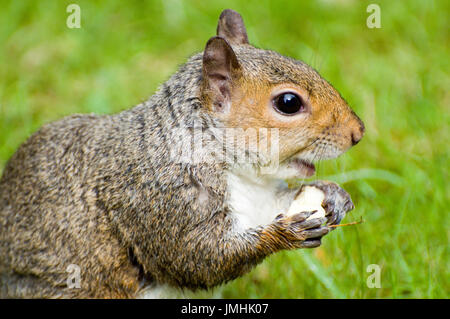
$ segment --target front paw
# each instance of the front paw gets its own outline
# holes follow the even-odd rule
[[[349,194],[342,188],[337,184],[333,182],[327,181],[317,181],[307,185],[316,187],[323,191],[325,195],[322,205],[325,209],[327,221],[327,225],[338,225],[345,216],[347,212],[354,209],[354,205]]]
[[[281,235],[284,239],[285,245],[287,249],[298,248],[314,248],[320,246],[322,237],[330,232],[330,228],[326,226],[323,226],[327,220],[326,218],[319,218],[307,219],[315,212],[303,212],[291,215],[287,215],[281,214],[277,216],[273,224],[271,225],[276,234]]]

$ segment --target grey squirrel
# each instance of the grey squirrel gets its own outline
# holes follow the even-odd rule
[[[216,36],[209,39],[203,52],[193,56],[146,101],[129,110],[114,115],[74,115],[45,125],[22,144],[7,163],[0,181],[0,298],[136,298],[151,286],[163,285],[192,290],[211,288],[243,275],[269,255],[285,249],[312,248],[321,245],[321,238],[353,208],[350,196],[335,183],[323,181],[311,182],[325,193],[324,206],[327,214],[324,218],[308,219],[312,212],[301,212],[289,216],[285,214],[300,189],[288,189],[283,179],[311,177],[315,171],[313,161],[339,156],[362,138],[365,127],[337,91],[313,69],[304,63],[268,50],[259,49],[250,45],[242,18],[237,12],[227,9],[220,15]],[[277,153],[259,151],[258,142],[245,139],[245,147],[220,132],[231,128],[243,130],[254,129],[260,138],[262,128],[277,129]],[[67,287],[68,265],[77,265],[80,270],[80,288]],[[193,147],[192,136],[198,127],[205,137],[199,149]],[[276,162],[275,169],[266,174],[261,169]],[[229,157],[224,149],[230,145],[235,148]],[[191,152],[188,160],[179,154]]]

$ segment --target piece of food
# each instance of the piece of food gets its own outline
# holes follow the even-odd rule
[[[335,228],[338,227],[342,227],[356,225],[363,223],[364,221],[361,216],[359,221],[352,222],[344,224],[333,225],[329,225],[329,227]]]
[[[305,186],[292,203],[286,215],[290,215],[302,212],[316,212],[307,218],[307,220],[316,218],[320,218],[325,217],[325,211],[323,207],[322,208],[322,203],[325,199],[325,195],[323,191],[313,186]]]

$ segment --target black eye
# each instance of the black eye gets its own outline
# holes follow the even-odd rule
[[[304,109],[304,105],[302,99],[297,95],[293,93],[283,93],[278,96],[274,99],[274,103],[275,109],[279,111],[279,112],[287,115],[291,115],[299,112],[303,110]]]

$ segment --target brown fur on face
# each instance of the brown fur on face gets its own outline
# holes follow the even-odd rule
[[[315,160],[336,157],[358,142],[362,138],[364,131],[363,123],[350,108],[337,91],[313,69],[303,62],[284,56],[272,51],[255,48],[249,44],[243,20],[239,14],[231,10],[225,10],[220,17],[216,36],[211,38],[206,45],[203,55],[202,80],[201,95],[204,103],[212,113],[212,116],[219,118],[226,127],[246,129],[275,128],[279,129],[278,150],[275,155],[264,155],[266,162],[274,161],[282,162],[294,156],[300,159],[310,162]],[[296,114],[287,115],[275,110],[274,100],[283,93],[293,93],[301,98],[304,109]],[[259,149],[259,145],[252,148]]]
[[[247,45],[233,47],[244,74],[233,82],[232,101],[229,112],[217,115],[230,127],[243,128],[279,128],[280,161],[284,161],[294,155],[303,155],[310,160],[333,158],[344,152],[361,139],[364,131],[364,124],[351,109],[337,91],[313,69],[302,62],[278,54],[274,52],[255,48]],[[292,92],[300,96],[305,102],[306,108],[304,112],[292,116],[282,115],[273,108],[273,100],[279,93]]]

